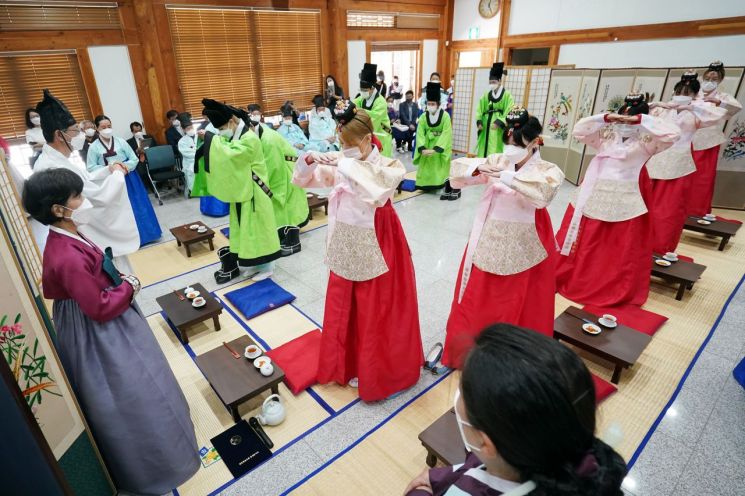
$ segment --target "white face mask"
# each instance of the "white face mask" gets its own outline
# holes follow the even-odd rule
[[[224,128],[226,129],[222,129],[218,130],[220,136],[226,137],[231,139],[234,133],[234,131],[233,130],[229,128]]]
[[[438,83],[441,81],[437,78],[434,78],[433,80],[432,78],[430,82],[434,83]]]
[[[261,116],[259,115],[252,115],[250,116],[250,120],[254,125],[258,125],[261,121]]]
[[[393,102],[388,102],[388,108],[391,108],[392,109],[394,105]]]
[[[500,88],[501,84],[497,83],[490,83],[490,87],[492,91],[496,91]]]
[[[39,126],[41,121],[39,116],[36,117],[33,117],[30,119],[32,124],[35,126]]]
[[[633,135],[636,131],[636,126],[631,125],[627,124],[616,124],[615,127],[619,135],[624,138],[627,138]]]
[[[84,130],[84,135],[88,137],[93,137],[95,134],[96,130],[92,128],[88,128]]]
[[[429,113],[434,115],[437,111],[439,107],[436,105],[427,105],[427,109],[429,112]]]
[[[359,148],[360,147],[353,147],[341,149],[343,154],[346,158],[356,159],[359,158],[363,155],[362,154]]]
[[[74,137],[70,140],[71,147],[75,150],[82,150],[85,144],[85,134],[81,132]]]
[[[196,136],[196,130],[192,128],[192,129],[187,130],[186,133],[187,135],[192,137]]]
[[[177,119],[172,121],[173,125],[173,127],[177,128],[181,128],[181,123]]]
[[[68,207],[63,206],[63,208],[72,212],[70,217],[64,217],[64,219],[72,221],[76,226],[80,226],[89,224],[92,219],[93,210],[93,206],[90,201],[86,198],[84,198],[83,201],[79,207],[75,209],[71,209]]]
[[[519,163],[523,159],[524,159],[527,153],[526,149],[513,145],[508,144],[504,145],[503,154],[507,159],[510,164],[515,164]]]
[[[144,133],[143,131],[139,131],[134,134],[134,135],[136,138],[141,139],[144,137]]]
[[[672,97],[672,101],[675,103],[682,105],[686,105],[691,103],[693,97],[681,95],[676,95]]]
[[[327,84],[328,87],[333,87],[334,85],[333,81],[328,81]]]
[[[370,97],[371,93],[371,91],[369,90],[360,90],[360,95],[363,99],[367,99]]]
[[[718,84],[716,81],[712,81],[706,80],[708,81],[704,81],[701,85],[701,87],[703,91],[708,93],[713,91],[717,88]]]
[[[454,410],[460,434],[462,438],[463,443],[465,447],[469,452],[480,451],[479,447],[474,446],[468,442],[467,438],[466,438],[463,426],[465,425],[475,429],[471,424],[463,420],[460,416],[458,412],[457,405],[458,400],[460,396],[460,391],[458,388],[455,393],[454,400]]]
[[[293,123],[292,119],[287,119],[283,121],[283,124],[287,126],[291,126]]]
[[[377,76],[377,80],[378,82],[382,82],[383,81],[383,77],[381,76]]]
[[[112,137],[114,133],[112,128],[107,128],[100,131],[99,132],[100,135],[108,139]]]

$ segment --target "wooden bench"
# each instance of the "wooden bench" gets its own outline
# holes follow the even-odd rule
[[[706,269],[706,266],[681,260],[672,263],[669,267],[665,267],[658,265],[655,261],[662,258],[660,254],[653,254],[651,275],[679,285],[675,299],[681,301],[686,289],[690,290],[693,286],[700,278],[702,274]]]
[[[706,221],[711,223],[707,225],[701,224],[700,225],[699,220],[705,220],[698,217],[689,216],[686,220],[684,226],[685,230],[702,233],[706,235],[722,238],[718,248],[719,251],[723,251],[730,238],[735,235],[741,226],[741,224],[722,220]]]

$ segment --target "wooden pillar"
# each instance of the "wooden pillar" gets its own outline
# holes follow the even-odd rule
[[[440,32],[441,32],[438,51],[438,58],[442,65],[440,69],[442,76],[442,85],[448,88],[451,77],[455,74],[455,70],[452,66],[452,45],[454,6],[455,0],[447,0],[446,4],[443,8],[443,12],[441,18]]]
[[[330,34],[330,54],[329,73],[334,76],[336,80],[345,90],[348,97],[352,90],[348,88],[347,33],[346,11],[345,2],[341,0],[328,0],[328,7],[330,24],[329,28]]]
[[[549,66],[558,65],[559,53],[560,49],[560,45],[553,45],[550,47],[548,63]]]
[[[509,53],[505,53],[504,48],[504,40],[508,35],[511,6],[511,0],[503,0],[502,5],[502,10],[500,16],[499,43],[498,48],[502,50],[501,57],[501,61],[505,62],[505,65],[509,65],[510,61],[509,58],[511,58]],[[500,57],[499,51],[497,55],[498,61]]]
[[[96,83],[91,61],[87,48],[84,46],[76,49],[76,54],[81,73],[83,83],[88,99],[90,105],[91,115],[86,117],[92,119],[98,115],[103,114],[103,109]]]

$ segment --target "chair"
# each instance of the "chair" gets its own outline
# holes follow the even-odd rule
[[[145,149],[147,173],[160,205],[164,205],[157,187],[155,183],[177,179],[181,180],[185,188],[186,187],[184,174],[180,167],[173,151],[172,146],[168,145],[160,145]]]

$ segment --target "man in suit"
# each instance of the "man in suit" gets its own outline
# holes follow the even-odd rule
[[[133,136],[126,141],[128,143],[138,157],[139,161],[138,165],[136,169],[141,179],[146,186],[152,190],[152,189],[145,165],[146,157],[142,145],[144,140],[148,139],[152,140],[149,146],[157,146],[158,144],[154,137],[144,132],[143,125],[136,121],[130,124],[130,130]]]
[[[181,124],[178,118],[179,113],[177,110],[171,109],[166,114],[166,118],[169,126],[166,131],[166,140],[167,144],[171,145],[177,158],[180,158],[180,154],[178,150],[178,142],[185,134],[181,126]]]
[[[412,146],[412,142],[416,129],[417,118],[419,114],[419,109],[417,104],[414,100],[414,95],[412,90],[405,92],[405,101],[400,104],[398,112],[400,124],[408,126],[408,131],[403,131],[395,127],[393,128],[397,149],[402,154],[405,150],[404,144],[410,151]]]

